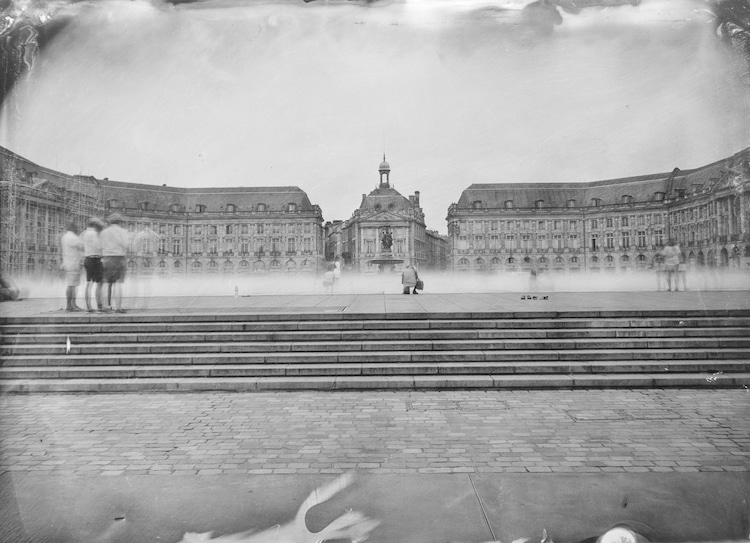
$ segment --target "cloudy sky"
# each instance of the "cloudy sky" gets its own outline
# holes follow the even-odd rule
[[[184,186],[298,185],[322,208],[325,220],[346,219],[378,182],[377,168],[384,151],[392,167],[391,182],[405,196],[419,189],[428,227],[444,233],[447,208],[471,183],[588,181],[698,167],[750,146],[750,101],[746,69],[732,48],[719,40],[705,0],[539,0],[496,0],[288,1],[163,3],[153,0],[105,0],[97,2],[57,2],[49,17],[64,17],[68,24],[54,35],[4,101],[0,115],[0,144],[37,163],[69,174],[79,173],[130,182]]]

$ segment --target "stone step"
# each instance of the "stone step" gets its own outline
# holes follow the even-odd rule
[[[135,343],[139,342],[152,343],[225,342],[290,342],[357,341],[372,340],[376,341],[479,340],[525,340],[565,339],[642,338],[678,338],[689,337],[725,338],[729,337],[750,338],[750,328],[737,327],[706,328],[572,329],[559,330],[531,329],[429,330],[411,330],[311,331],[268,332],[210,332],[200,331],[176,333],[144,332],[106,333],[82,332],[66,334],[34,334],[28,333],[2,336],[2,345],[65,344],[69,338],[72,344]]]
[[[520,362],[606,362],[694,360],[698,361],[745,360],[750,365],[750,349],[699,350],[695,349],[643,349],[637,350],[615,349],[582,349],[569,351],[559,350],[496,350],[492,351],[472,350],[442,351],[368,351],[292,352],[245,353],[227,352],[220,353],[172,352],[161,354],[61,354],[49,356],[27,355],[13,355],[3,357],[3,367],[48,366],[112,366],[129,365],[206,364],[214,365],[235,364],[344,364],[382,363],[391,364],[445,362],[469,363]]]
[[[436,352],[451,351],[521,351],[554,350],[560,351],[601,349],[606,350],[680,349],[713,350],[750,348],[750,337],[730,337],[722,338],[700,337],[678,338],[623,338],[579,339],[529,339],[495,340],[476,339],[467,341],[455,340],[363,341],[342,341],[298,342],[280,341],[258,342],[210,342],[206,341],[158,343],[94,343],[76,342],[71,339],[70,351],[66,341],[59,344],[27,344],[5,345],[0,350],[4,357],[12,355],[33,356],[72,354],[119,354],[216,353],[275,353],[279,352],[304,353],[359,351],[432,351]]]
[[[271,390],[362,390],[385,389],[512,389],[639,388],[693,387],[709,388],[746,387],[750,385],[750,372],[723,373],[712,380],[702,373],[583,374],[525,375],[477,375],[325,376],[224,377],[102,379],[22,379],[14,380],[0,379],[0,393],[98,392],[103,393],[126,392],[266,391]]]
[[[707,378],[717,374],[744,372],[750,370],[750,364],[744,361],[645,361],[636,363],[619,361],[574,363],[557,362],[437,363],[414,363],[392,364],[385,363],[337,364],[314,363],[310,364],[231,364],[211,365],[189,364],[53,366],[0,367],[0,379],[126,379],[150,377],[159,378],[300,376],[379,375],[491,375],[499,374],[542,375],[585,373],[590,374],[629,373],[705,373]]]
[[[518,329],[574,329],[591,328],[595,329],[662,328],[703,328],[744,327],[750,329],[750,317],[655,318],[651,317],[636,318],[628,317],[601,319],[577,318],[541,319],[446,319],[426,318],[422,320],[382,319],[377,318],[354,320],[295,320],[249,321],[219,320],[203,321],[194,319],[192,314],[182,321],[175,321],[173,315],[157,321],[145,320],[99,321],[95,318],[89,322],[73,319],[61,320],[48,317],[28,318],[28,322],[0,325],[0,336],[11,336],[22,334],[63,334],[132,333],[237,332],[329,331],[374,330],[439,330],[462,329],[468,330],[497,329],[507,330]]]

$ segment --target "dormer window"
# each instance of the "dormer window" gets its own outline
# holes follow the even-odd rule
[[[535,208],[538,209],[544,208],[545,207],[544,203],[545,204],[544,200],[538,200],[536,201],[535,202]]]
[[[297,204],[295,203],[289,203],[287,207],[287,211],[290,212],[296,212],[297,210]]]
[[[567,207],[570,208],[575,208],[576,206],[576,200],[574,199],[569,199],[567,202]]]
[[[198,213],[202,213],[206,212],[206,206],[202,204],[197,204],[195,207],[195,212]]]
[[[178,204],[174,203],[170,205],[169,210],[171,212],[178,212],[181,210],[181,206]]]
[[[236,213],[236,208],[235,204],[227,204],[226,207],[226,212],[229,213]]]
[[[600,206],[601,202],[601,199],[599,198],[592,198],[591,200],[591,204],[593,207],[597,207]]]
[[[625,204],[632,204],[633,202],[633,197],[630,195],[623,195],[622,198],[622,203]]]
[[[506,200],[504,203],[504,208],[507,209],[512,209],[513,207],[513,201],[511,200]]]
[[[258,212],[266,212],[267,210],[267,205],[264,203],[259,203],[256,208]]]
[[[481,200],[477,200],[473,202],[472,203],[472,209],[482,209],[482,202]]]
[[[680,188],[676,189],[677,198],[684,198],[685,196],[685,189],[684,188]]]
[[[121,203],[116,199],[109,199],[107,202],[107,207],[110,209],[116,209],[121,207]]]
[[[145,201],[141,201],[143,202],[139,202],[139,207],[141,211],[148,211],[149,209],[149,202]]]
[[[654,197],[655,201],[664,201],[665,197],[665,193],[663,192],[656,192],[655,194],[654,192]]]

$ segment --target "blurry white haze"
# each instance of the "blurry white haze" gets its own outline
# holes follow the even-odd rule
[[[173,5],[156,0],[59,2],[48,2],[50,16],[71,21],[35,61],[31,72],[20,80],[0,114],[0,144],[39,164],[69,174],[84,174],[121,181],[187,187],[296,185],[305,190],[327,220],[347,219],[378,182],[377,167],[385,151],[392,168],[391,182],[404,196],[419,190],[428,228],[446,233],[446,210],[470,184],[493,182],[580,182],[691,168],[718,160],[750,145],[750,99],[740,74],[747,71],[716,36],[706,0],[643,0],[636,6],[623,0],[535,2],[520,0],[264,1],[206,1]],[[551,4],[584,6],[610,4],[567,11]]]
[[[404,196],[419,190],[428,228],[445,233],[447,209],[471,183],[512,182],[581,182],[698,167],[720,159],[750,145],[750,98],[747,91],[746,66],[717,38],[706,0],[642,0],[638,5],[612,0],[573,11],[526,0],[446,0],[233,2],[217,0],[173,5],[155,0],[49,2],[50,16],[70,20],[18,83],[0,111],[0,144],[40,165],[71,174],[81,173],[120,181],[185,187],[297,185],[322,209],[325,220],[347,219],[378,182],[377,167],[384,151],[392,168],[391,182]],[[163,295],[221,294],[296,293],[322,293],[319,277],[214,277],[201,280],[152,279],[149,285],[130,277],[125,289]],[[650,272],[617,276],[540,277],[539,290],[611,290],[656,289],[656,278]],[[454,278],[423,273],[427,292],[528,290],[528,275]],[[400,292],[399,274],[360,276],[345,272],[337,292]],[[746,283],[748,278],[725,276],[720,281],[692,276],[693,288],[722,288]],[[36,284],[33,295],[62,293],[57,286]]]

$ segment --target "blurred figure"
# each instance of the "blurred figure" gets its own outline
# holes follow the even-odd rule
[[[677,282],[677,273],[680,262],[681,250],[674,239],[670,237],[667,247],[663,250],[664,262],[664,266],[666,277],[667,290],[671,292],[673,284],[675,292],[679,290]]]
[[[333,283],[335,287],[338,283],[340,279],[341,275],[341,264],[338,260],[334,263],[333,278]]]
[[[656,274],[657,286],[657,290],[659,291],[663,290],[664,272],[664,257],[661,250],[654,255],[652,267]]]
[[[20,291],[11,279],[4,276],[0,275],[0,302],[5,301],[15,301],[20,299]]]
[[[81,267],[83,259],[83,244],[78,235],[79,231],[78,226],[71,221],[66,228],[66,232],[62,235],[61,240],[62,263],[61,268],[65,273],[66,289],[66,311],[70,312],[83,310],[76,305],[77,288],[80,283]]]
[[[146,227],[137,233],[133,238],[131,246],[131,252],[134,257],[136,266],[135,273],[135,277],[129,280],[129,292],[131,292],[134,305],[141,309],[146,309],[152,292],[152,284],[154,273],[153,261],[152,260],[155,255],[159,240],[159,234],[150,228]]]
[[[679,263],[677,273],[676,284],[682,284],[683,290],[688,290],[687,285],[687,264],[686,257],[684,252],[678,242],[677,246],[680,251]]]
[[[530,270],[529,283],[529,290],[532,292],[536,292],[538,289],[538,279],[537,272],[534,268]]]
[[[102,250],[103,278],[110,290],[111,297],[109,310],[113,310],[118,313],[126,312],[122,307],[122,287],[126,273],[126,257],[129,246],[129,237],[127,232],[122,226],[124,219],[120,214],[114,213],[107,218],[108,226],[101,231],[100,238]]]
[[[95,287],[96,310],[103,311],[102,294],[103,267],[102,262],[102,250],[100,238],[100,234],[104,226],[104,222],[100,219],[93,217],[89,219],[86,230],[81,235],[81,240],[83,244],[84,254],[84,266],[87,282],[85,290],[85,301],[88,312],[93,312],[94,310],[91,304],[91,287]]]
[[[401,281],[403,288],[403,294],[418,294],[416,287],[418,279],[418,274],[416,269],[412,265],[408,265],[402,272]]]
[[[326,271],[323,276],[323,286],[327,293],[332,294],[334,289],[335,275],[334,273],[335,267],[333,264],[329,264]]]

